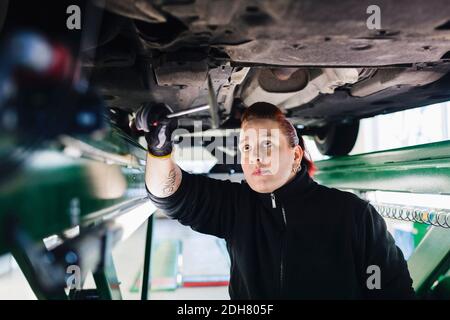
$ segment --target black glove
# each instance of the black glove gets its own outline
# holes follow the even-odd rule
[[[136,112],[135,125],[137,129],[145,132],[144,135],[148,145],[148,152],[152,155],[158,157],[163,157],[170,156],[173,148],[173,143],[171,138],[172,134],[177,127],[178,123],[177,119],[171,119],[167,118],[167,115],[172,113],[172,110],[166,105],[162,103],[150,105],[144,105]]]

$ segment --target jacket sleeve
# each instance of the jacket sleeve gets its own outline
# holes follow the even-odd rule
[[[360,245],[360,254],[363,276],[363,281],[362,286],[365,299],[415,299],[415,293],[412,287],[412,281],[402,251],[397,247],[393,238],[387,229],[386,224],[383,218],[369,202],[366,208],[360,219],[358,228],[358,241]],[[377,272],[381,278],[377,286]]]
[[[240,195],[240,183],[235,182],[219,180],[196,174],[191,174],[181,169],[182,175],[181,183],[178,189],[171,195],[167,197],[161,198],[154,195],[147,189],[148,196],[158,209],[162,210],[169,218],[176,219],[182,224],[190,227],[194,230],[199,232],[216,236],[228,240],[231,236]]]

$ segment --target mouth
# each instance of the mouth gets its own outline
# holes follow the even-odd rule
[[[254,170],[252,174],[254,176],[260,176],[267,175],[271,174],[270,171],[271,170],[258,168]]]
[[[261,170],[262,169],[258,168],[254,170],[252,174],[254,176],[260,176],[261,174]]]

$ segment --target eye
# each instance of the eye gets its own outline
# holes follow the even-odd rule
[[[270,140],[267,140],[263,141],[261,145],[263,145],[261,146],[265,148],[269,148],[273,145],[272,144]]]
[[[242,149],[245,153],[246,152],[250,151],[250,145],[249,144],[244,144],[246,145],[243,145]]]

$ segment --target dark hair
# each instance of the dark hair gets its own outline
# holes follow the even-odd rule
[[[306,166],[308,173],[311,177],[315,174],[316,168],[309,154],[305,148],[304,140],[302,136],[298,136],[295,128],[278,107],[272,104],[264,102],[256,102],[246,109],[243,114],[241,118],[241,123],[252,120],[257,119],[268,119],[276,121],[280,127],[281,130],[288,140],[289,145],[292,147],[298,145],[303,149],[304,153],[301,164]]]

